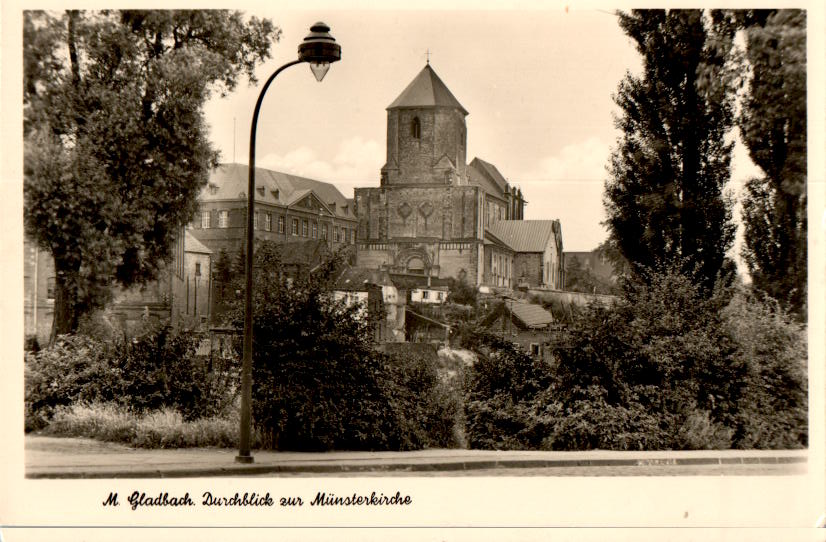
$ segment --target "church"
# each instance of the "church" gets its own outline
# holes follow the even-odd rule
[[[395,276],[405,276],[427,285],[434,279],[457,279],[479,286],[563,289],[562,233],[559,220],[523,220],[526,202],[520,189],[510,184],[496,166],[477,157],[467,164],[466,111],[428,63],[387,109],[386,164],[381,168],[380,187],[355,188],[355,210],[358,223],[356,258],[358,266],[385,270]]]

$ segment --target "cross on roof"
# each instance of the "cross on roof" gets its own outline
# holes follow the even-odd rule
[[[426,61],[429,66],[430,53],[429,49],[429,47],[426,51]]]

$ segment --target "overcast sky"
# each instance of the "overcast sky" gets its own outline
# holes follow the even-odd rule
[[[622,33],[612,12],[559,8],[543,10],[451,11],[346,10],[290,11],[261,8],[246,13],[269,18],[284,31],[273,51],[273,58],[259,68],[259,85],[282,63],[295,59],[297,46],[315,20],[325,21],[342,47],[342,60],[333,65],[322,83],[316,82],[306,65],[298,65],[282,73],[269,89],[260,114],[256,165],[334,183],[349,198],[355,186],[378,186],[380,170],[386,158],[386,108],[425,65],[429,49],[431,66],[469,113],[467,118],[468,162],[475,156],[495,164],[508,181],[521,187],[527,200],[526,219],[561,219],[565,250],[591,250],[604,240],[602,197],[608,159],[618,136],[611,116],[618,111],[611,98],[626,71],[638,72],[642,63],[630,40]],[[222,151],[222,161],[248,164],[249,124],[259,88],[242,84],[229,97],[212,99],[206,110],[214,144]],[[735,179],[741,180],[755,171],[742,151],[735,158]]]

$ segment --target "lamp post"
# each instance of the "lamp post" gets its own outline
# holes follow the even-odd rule
[[[268,78],[258,97],[251,122],[249,156],[249,165],[247,199],[245,269],[245,308],[243,352],[241,382],[241,409],[239,453],[235,459],[238,463],[253,463],[250,451],[251,411],[252,357],[253,341],[252,337],[253,319],[252,294],[253,252],[254,248],[253,237],[253,222],[255,186],[255,153],[256,131],[259,112],[265,94],[271,83],[283,70],[294,65],[305,62],[309,63],[313,74],[319,82],[323,79],[331,63],[341,59],[341,49],[329,32],[330,28],[324,22],[317,22],[311,27],[310,31],[298,48],[298,59],[287,63],[280,67]]]

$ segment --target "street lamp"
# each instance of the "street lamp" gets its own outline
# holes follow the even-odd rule
[[[319,82],[323,79],[331,63],[341,59],[341,49],[329,32],[330,28],[324,22],[317,22],[311,27],[310,31],[298,48],[298,59],[284,64],[271,75],[262,88],[256,103],[252,119],[250,135],[247,205],[245,271],[245,303],[244,336],[241,381],[241,409],[239,453],[235,459],[238,463],[253,463],[250,451],[251,409],[252,353],[253,314],[252,299],[253,283],[252,279],[253,265],[253,225],[255,182],[255,153],[256,131],[259,112],[265,94],[271,83],[283,70],[294,65],[305,62],[309,63],[312,73]]]

